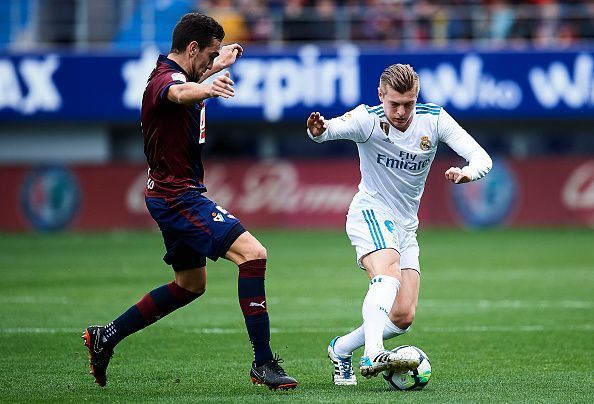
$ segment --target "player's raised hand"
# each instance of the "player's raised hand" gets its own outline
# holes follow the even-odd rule
[[[307,120],[307,127],[311,134],[315,137],[319,136],[327,129],[328,125],[328,121],[326,121],[324,117],[318,112],[312,112]]]
[[[238,43],[233,43],[222,47],[219,54],[216,58],[213,63],[213,70],[218,71],[222,70],[234,64],[237,59],[242,56],[243,52],[243,48]]]
[[[457,184],[460,183],[466,183],[472,181],[472,179],[470,175],[462,169],[458,167],[450,167],[445,173],[445,178],[450,181]]]
[[[210,94],[211,97],[216,97],[229,98],[234,96],[235,92],[233,87],[234,83],[230,77],[230,73],[226,70],[225,74],[217,76],[214,80],[211,85]]]

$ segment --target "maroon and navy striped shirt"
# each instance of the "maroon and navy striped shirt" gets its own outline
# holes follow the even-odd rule
[[[165,56],[160,55],[155,68],[149,77],[142,101],[141,116],[141,123],[144,140],[144,150],[149,166],[148,180],[145,195],[149,197],[173,197],[190,190],[205,192],[206,188],[203,183],[204,173],[201,154],[205,141],[205,107],[203,102],[191,105],[183,105],[168,101],[167,92],[170,86],[188,81],[190,76],[176,63]]]

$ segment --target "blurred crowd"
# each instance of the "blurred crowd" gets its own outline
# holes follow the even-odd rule
[[[494,0],[290,0],[198,0],[195,9],[213,16],[221,22],[227,34],[226,40],[261,43],[303,41],[368,41],[403,47],[462,45],[466,44],[492,46],[568,47],[580,42],[594,40],[594,1],[564,0],[560,2],[553,0],[528,0],[518,1]]]
[[[348,41],[408,48],[468,45],[474,47],[538,47],[563,48],[594,41],[594,0],[588,0],[345,0],[56,0],[0,0],[0,48],[7,46],[21,48],[27,44],[33,47],[43,44],[75,45],[81,47],[114,45],[134,48],[150,42],[166,47],[170,40],[171,30],[181,15],[191,10],[203,12],[216,18],[225,28],[227,41],[275,45],[299,42],[327,42]]]

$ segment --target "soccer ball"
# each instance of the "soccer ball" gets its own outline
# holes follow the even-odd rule
[[[383,371],[383,378],[392,390],[420,390],[426,386],[431,376],[431,365],[428,357],[422,350],[414,346],[404,345],[395,348],[391,351],[405,353],[408,355],[418,355],[420,363],[417,369],[403,373],[396,373],[393,371]]]

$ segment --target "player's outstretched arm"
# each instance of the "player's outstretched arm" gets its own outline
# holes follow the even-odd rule
[[[206,84],[191,82],[180,84],[171,85],[168,90],[167,96],[170,101],[180,104],[190,105],[199,102],[208,98],[216,97],[229,98],[234,96],[234,82],[231,80],[229,71],[216,77],[211,84]]]
[[[238,43],[233,43],[222,47],[219,54],[213,62],[213,67],[205,72],[200,78],[200,82],[202,82],[209,77],[229,67],[235,63],[237,59],[241,57],[243,53],[243,48]]]
[[[315,137],[322,135],[327,128],[328,127],[328,123],[322,115],[318,112],[312,112],[307,120],[307,127],[312,136]]]

